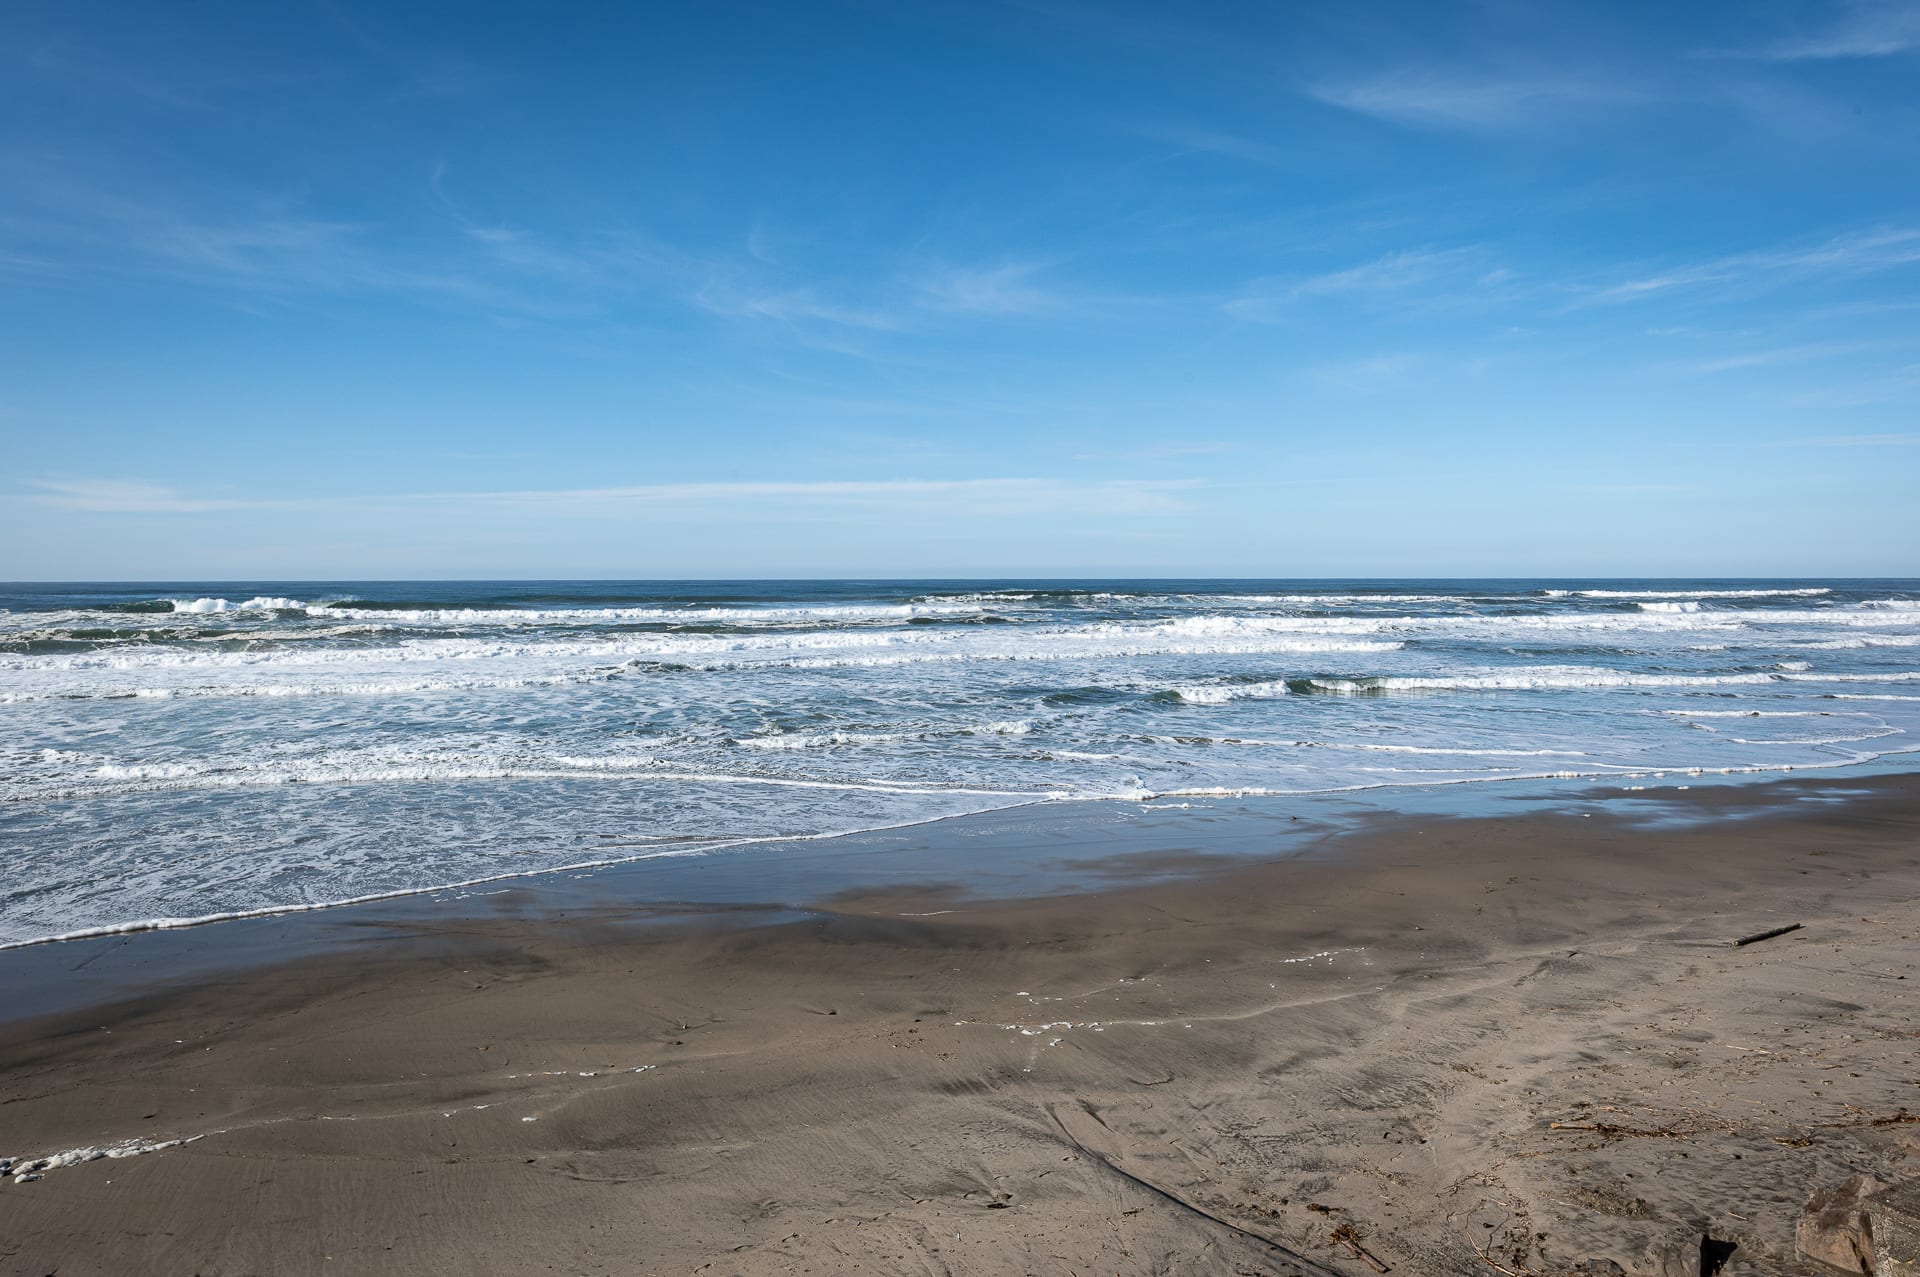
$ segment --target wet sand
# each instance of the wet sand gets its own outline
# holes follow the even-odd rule
[[[1795,1257],[1792,1230],[1808,1190],[1862,1171],[1889,1180],[1920,1176],[1920,780],[1898,776],[1698,791],[1674,798],[1663,821],[1613,803],[1559,804],[1502,816],[1383,819],[1318,855],[1268,861],[1127,858],[1101,891],[1000,902],[898,878],[756,924],[750,909],[636,929],[610,908],[557,918],[484,906],[420,914],[399,938],[237,971],[109,1005],[0,1024],[0,1155],[192,1141],[0,1182],[0,1272],[28,1274],[1235,1273],[1699,1273],[1702,1236],[1735,1246],[1727,1274],[1828,1272]],[[1733,939],[1798,921],[1803,929],[1742,948]],[[1192,877],[1128,881],[1178,867]]]

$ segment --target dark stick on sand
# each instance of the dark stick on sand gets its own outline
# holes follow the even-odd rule
[[[1780,936],[1802,929],[1803,923],[1796,923],[1756,933],[1739,939],[1734,942],[1735,947],[1744,946]]]

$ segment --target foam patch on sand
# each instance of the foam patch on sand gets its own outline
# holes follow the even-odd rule
[[[0,1176],[10,1177],[14,1183],[28,1183],[42,1178],[45,1172],[75,1166],[102,1159],[122,1159],[171,1149],[204,1139],[204,1134],[159,1142],[137,1138],[99,1146],[87,1146],[37,1157],[16,1157],[0,1158]]]

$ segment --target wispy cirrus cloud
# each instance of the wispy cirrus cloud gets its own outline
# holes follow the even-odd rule
[[[1377,394],[1391,390],[1422,370],[1426,363],[1425,357],[1415,352],[1390,352],[1360,358],[1318,365],[1308,370],[1309,379],[1323,388],[1349,395]]]
[[[360,242],[366,228],[355,223],[272,216],[211,223],[158,215],[139,228],[138,243],[172,271],[209,280],[260,285],[339,288],[371,284],[413,286],[425,278],[415,271],[396,272],[370,255]]]
[[[656,303],[681,305],[700,280],[718,271],[717,259],[676,248],[636,227],[528,229],[474,216],[448,195],[446,166],[436,164],[426,175],[427,192],[444,219],[400,223],[375,217],[339,217],[310,212],[305,201],[262,188],[231,184],[189,189],[136,181],[104,164],[90,168],[54,156],[0,152],[0,185],[11,184],[12,207],[0,224],[0,270],[25,261],[45,280],[124,276],[162,279],[194,288],[269,298],[384,298],[471,309],[485,315],[548,316],[600,312],[611,305]]]
[[[1284,162],[1289,155],[1283,147],[1231,132],[1181,124],[1158,124],[1140,128],[1139,135],[1150,140],[1171,145],[1181,154],[1209,154],[1256,164],[1269,165]]]
[[[819,323],[846,328],[894,331],[908,326],[899,311],[841,303],[822,298],[810,288],[765,288],[738,281],[711,279],[690,295],[695,305],[712,314],[725,317],[774,321],[785,324]]]
[[[253,499],[194,496],[172,487],[147,482],[95,479],[72,480],[43,479],[28,481],[32,491],[25,498],[39,504],[69,510],[105,513],[153,513],[178,514],[266,508],[280,503]]]
[[[1429,283],[1459,265],[1469,249],[1412,250],[1390,253],[1353,267],[1311,276],[1298,282],[1289,290],[1292,296],[1328,296],[1400,290]]]
[[[137,59],[113,58],[101,49],[79,46],[71,35],[62,35],[29,50],[21,64],[42,83],[76,97],[132,99],[149,109],[178,110],[201,110],[209,107],[208,86],[203,82],[155,74]]]
[[[1065,300],[1060,294],[1040,286],[1035,278],[1044,267],[1035,262],[1009,262],[988,266],[946,266],[926,273],[917,281],[921,304],[936,310],[976,314],[1029,314],[1059,308]]]
[[[651,484],[618,487],[535,491],[449,494],[420,498],[465,504],[570,508],[582,505],[726,505],[742,502],[802,505],[814,508],[925,508],[931,505],[956,506],[972,511],[1026,512],[1043,503],[1052,510],[1131,514],[1178,513],[1187,509],[1179,494],[1201,486],[1200,481],[1183,479],[1100,480],[1013,478],[780,481]]]
[[[440,45],[417,47],[407,41],[377,36],[364,20],[355,20],[338,4],[322,3],[315,7],[373,59],[384,65],[394,80],[391,90],[393,99],[469,97],[484,94],[508,82],[508,76],[469,57],[460,50]]]
[[[1720,256],[1683,264],[1602,287],[1591,294],[1598,301],[1625,300],[1694,287],[1771,276],[1783,276],[1815,272],[1864,274],[1920,263],[1920,228],[1892,227],[1837,236],[1817,244]]]
[[[753,271],[718,271],[691,295],[696,305],[712,314],[798,325],[811,324],[894,333],[925,326],[940,316],[985,318],[1035,315],[1058,311],[1075,304],[1069,295],[1042,285],[1037,278],[1045,266],[1036,262],[1004,262],[987,265],[908,266],[896,280],[840,280],[848,292],[865,292],[881,300],[866,304],[831,299],[812,286],[781,287],[755,283]]]
[[[1267,277],[1253,281],[1238,296],[1225,303],[1226,312],[1242,319],[1260,320],[1276,318],[1293,305],[1313,300],[1365,300],[1403,299],[1424,294],[1458,297],[1508,282],[1512,272],[1488,267],[1477,248],[1417,249],[1392,252],[1349,267],[1294,278]]]
[[[1305,90],[1310,97],[1336,107],[1405,126],[1440,130],[1501,131],[1534,128],[1569,115],[1589,113],[1604,108],[1634,105],[1651,100],[1649,92],[1624,82],[1566,74],[1544,74],[1515,77],[1453,71],[1403,70],[1383,75],[1311,84]]]
[[[1771,441],[1757,446],[1776,448],[1792,448],[1807,447],[1824,448],[1903,447],[1920,446],[1920,434],[1880,433],[1874,434],[1811,436]]]
[[[169,514],[352,507],[361,509],[430,507],[442,509],[513,510],[551,514],[588,514],[653,507],[733,506],[737,505],[861,509],[951,505],[972,510],[1056,510],[1131,514],[1178,513],[1187,508],[1180,495],[1203,485],[1194,479],[1087,480],[1055,477],[995,477],[959,479],[681,482],[570,488],[256,497],[200,495],[153,482],[104,479],[31,479],[24,499],[49,507],[98,513]]]
[[[712,270],[712,263],[668,245],[632,226],[558,235],[511,225],[476,214],[451,190],[452,174],[443,160],[431,168],[427,184],[433,199],[458,231],[457,247],[478,247],[486,264],[503,268],[514,277],[602,291],[630,286],[638,279],[665,280],[690,278]]]
[[[1910,364],[1875,375],[1847,378],[1841,383],[1798,392],[1789,398],[1796,405],[1831,409],[1900,402],[1920,401],[1920,364]],[[1907,436],[1869,436],[1885,440]]]
[[[50,258],[29,254],[0,251],[0,271],[24,274],[50,274],[58,271],[58,263]]]
[[[1699,375],[1711,375],[1749,369],[1798,364],[1898,348],[1911,348],[1912,341],[1875,340],[1871,341],[1817,342],[1749,351],[1707,360],[1670,365],[1674,370]]]
[[[1074,460],[1083,461],[1141,460],[1154,461],[1184,456],[1216,455],[1240,451],[1240,445],[1224,442],[1198,442],[1192,443],[1150,445],[1128,449],[1077,452],[1072,455]]]
[[[197,287],[271,294],[372,292],[424,296],[468,302],[502,301],[506,294],[449,254],[402,254],[380,245],[380,228],[358,220],[305,215],[285,201],[256,191],[224,190],[181,199],[177,193],[129,189],[110,174],[89,174],[46,158],[15,153],[0,159],[0,180],[10,184],[14,203],[4,227],[9,255],[33,258],[48,279],[124,275],[162,278]]]
[[[1881,57],[1920,50],[1920,6],[1909,0],[1855,0],[1847,5],[1838,20],[1824,28],[1784,38],[1743,55],[1781,62]]]

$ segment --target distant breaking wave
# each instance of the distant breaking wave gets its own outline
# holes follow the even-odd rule
[[[1548,591],[1547,593],[1563,597],[1569,594],[1587,598],[1633,600],[1686,599],[1696,600],[1719,599],[1748,599],[1774,597],[1811,597],[1827,595],[1833,592],[1829,586],[1785,589],[1685,590],[1615,590],[1593,589],[1570,591]]]

